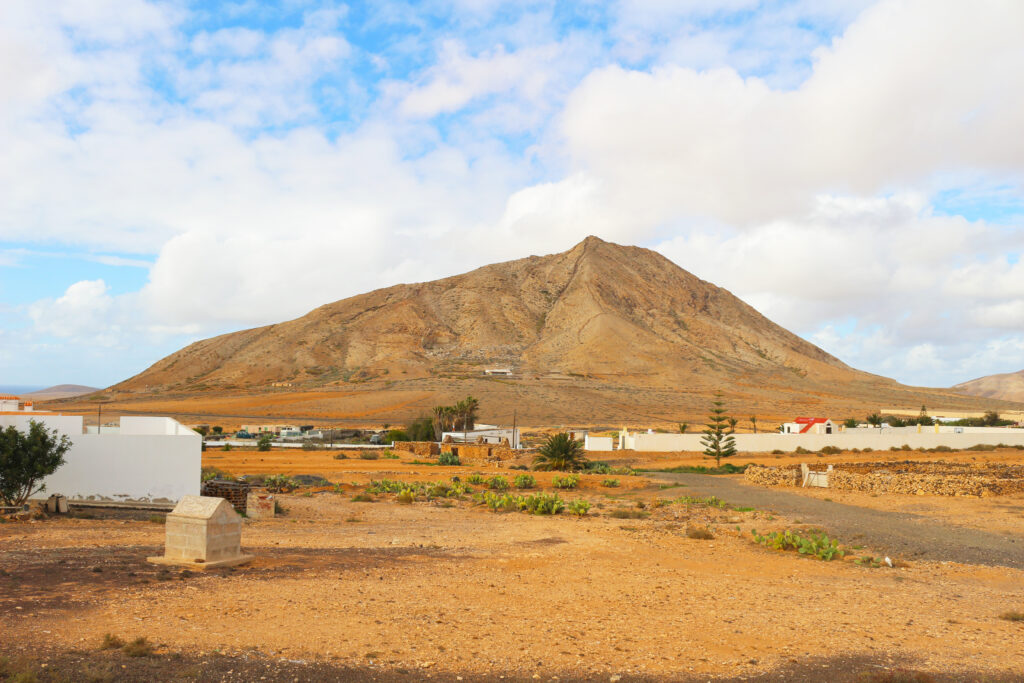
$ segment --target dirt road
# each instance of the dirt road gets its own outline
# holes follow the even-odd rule
[[[896,558],[955,562],[968,564],[1024,568],[1024,528],[1018,535],[1004,535],[938,523],[914,514],[877,510],[808,497],[780,490],[747,485],[740,478],[697,474],[658,473],[649,475],[661,481],[684,484],[692,495],[714,495],[736,506],[775,511],[803,522],[820,526],[846,544],[860,543]]]

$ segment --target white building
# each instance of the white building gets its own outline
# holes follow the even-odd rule
[[[46,488],[44,495],[59,493],[71,500],[174,503],[183,496],[200,494],[202,436],[171,418],[130,416],[121,417],[115,433],[85,433],[82,416],[68,416],[33,410],[0,411],[0,428],[11,426],[26,432],[33,420],[70,438],[71,447],[65,455],[65,464],[43,481]]]
[[[32,401],[22,401],[18,396],[5,394],[0,394],[0,413],[11,412],[33,412],[34,409]]]
[[[449,439],[454,443],[465,443],[472,444],[477,443],[478,439],[483,443],[487,444],[500,445],[506,438],[512,448],[520,449],[519,438],[519,429],[501,428],[488,425],[480,425],[477,427],[487,427],[464,431],[451,431],[442,433],[442,442]]]
[[[784,423],[782,426],[781,433],[788,434],[833,434],[839,431],[831,420],[827,418],[803,417],[797,417],[794,422]]]

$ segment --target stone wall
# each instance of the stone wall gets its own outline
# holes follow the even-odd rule
[[[498,462],[515,459],[526,451],[513,449],[506,446],[491,444],[457,444],[447,443],[443,445],[443,452],[455,452],[463,463],[471,463]]]
[[[410,441],[408,442],[395,442],[394,447],[395,451],[409,452],[417,456],[435,457],[441,453],[440,446],[435,442]]]
[[[829,488],[863,492],[955,496],[977,496],[1002,495],[1024,491],[1024,466],[991,464],[981,465],[942,462],[934,463],[916,463],[909,461],[901,463],[874,463],[836,464],[829,476]],[[748,482],[765,486],[799,486],[801,482],[799,466],[769,467],[750,465],[743,475]],[[811,467],[822,471],[823,467]]]

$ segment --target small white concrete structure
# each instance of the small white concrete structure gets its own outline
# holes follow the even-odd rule
[[[588,451],[604,452],[605,451],[612,451],[614,447],[614,437],[600,437],[587,434],[584,439],[584,449]]]
[[[183,497],[166,519],[165,555],[147,558],[149,562],[156,564],[181,565],[202,569],[236,565],[245,563],[253,559],[252,555],[241,554],[241,536],[242,520],[227,500],[220,498],[187,495]]]

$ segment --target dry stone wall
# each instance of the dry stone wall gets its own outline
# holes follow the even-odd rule
[[[974,465],[963,463],[917,463],[908,461],[900,463],[874,463],[836,464],[829,476],[829,488],[863,492],[955,496],[979,496],[1002,495],[1024,491],[1024,465]],[[750,483],[766,486],[799,486],[801,482],[800,466],[769,467],[750,465],[743,475]],[[811,467],[817,471],[824,468]]]
[[[409,452],[417,456],[438,456],[440,453],[440,447],[437,442],[410,441],[408,442],[395,442],[394,446],[394,450],[398,451]]]

